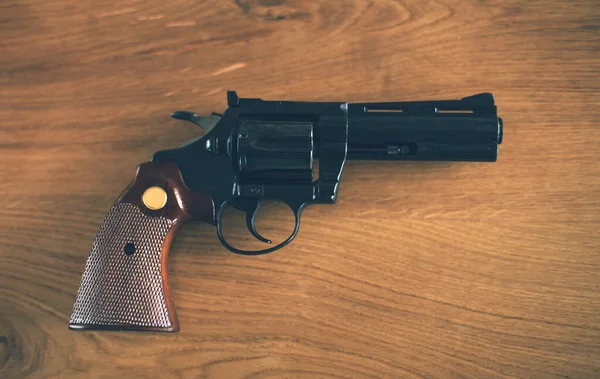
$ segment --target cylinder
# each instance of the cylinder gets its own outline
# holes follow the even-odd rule
[[[245,183],[294,182],[311,182],[313,175],[313,123],[308,121],[288,121],[240,120],[237,136],[237,162],[241,181]]]

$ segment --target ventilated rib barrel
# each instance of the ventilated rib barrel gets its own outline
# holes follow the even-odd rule
[[[348,104],[348,146],[347,159],[374,160],[411,160],[434,161],[481,161],[492,162],[497,160],[498,146],[502,141],[502,120],[498,118],[493,96],[488,92],[455,101],[440,101]]]

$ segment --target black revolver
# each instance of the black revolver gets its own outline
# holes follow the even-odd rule
[[[341,174],[346,160],[478,161],[492,162],[496,160],[503,133],[502,120],[498,117],[492,94],[484,93],[454,101],[435,101],[368,103],[269,101],[258,99],[240,99],[234,91],[227,93],[228,108],[223,115],[214,113],[206,117],[183,111],[173,113],[172,117],[195,123],[206,131],[202,137],[179,148],[155,152],[151,161],[138,166],[136,177],[109,211],[94,242],[86,264],[70,322],[70,329],[170,331],[179,331],[179,326],[168,280],[168,255],[171,242],[177,230],[186,219],[194,218],[216,226],[217,236],[225,247],[235,253],[249,255],[265,254],[283,247],[295,238],[299,230],[301,211],[309,204],[334,204],[337,198]],[[288,238],[275,246],[257,232],[253,222],[261,200],[277,200],[289,205],[295,216],[295,228]],[[265,243],[266,248],[258,251],[241,250],[230,245],[223,237],[221,223],[223,210],[230,205],[246,213],[246,223],[252,235]],[[313,164],[319,159],[318,180],[313,178]]]

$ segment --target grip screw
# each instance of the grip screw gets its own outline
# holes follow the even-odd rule
[[[129,256],[133,255],[134,254],[136,249],[134,243],[133,243],[129,242],[131,243],[126,243],[124,247],[124,253]]]

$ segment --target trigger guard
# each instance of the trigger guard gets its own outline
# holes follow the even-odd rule
[[[227,200],[218,210],[216,216],[216,222],[217,236],[222,245],[230,251],[237,254],[252,256],[261,255],[276,251],[286,246],[294,239],[295,239],[299,231],[301,213],[306,203],[296,206],[286,203],[293,211],[295,219],[295,224],[294,229],[288,238],[279,244],[275,246],[266,249],[251,251],[253,250],[246,250],[238,249],[228,243],[223,236],[221,225],[221,220],[224,209],[231,203]]]

